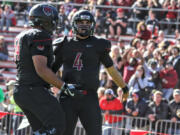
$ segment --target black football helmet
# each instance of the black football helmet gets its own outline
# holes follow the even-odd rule
[[[51,32],[56,29],[57,24],[58,20],[58,13],[57,9],[53,6],[49,4],[38,4],[34,5],[31,9],[29,13],[29,22],[30,26],[35,27],[35,26],[39,26],[49,32]]]
[[[95,20],[93,15],[87,10],[80,10],[78,11],[74,14],[74,15],[72,19],[72,29],[74,34],[79,35],[83,37],[84,37],[88,36],[93,35],[95,26]],[[88,21],[92,24],[90,25],[82,25],[84,24],[80,25],[77,25],[78,20],[79,21],[83,21],[84,20]],[[85,32],[79,32],[80,29],[84,31]]]

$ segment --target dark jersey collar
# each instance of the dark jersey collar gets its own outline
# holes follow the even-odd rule
[[[88,41],[92,39],[92,36],[89,36],[89,37],[85,39],[81,39],[75,36],[73,39],[75,41]]]

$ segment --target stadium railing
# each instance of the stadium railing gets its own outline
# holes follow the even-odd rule
[[[155,132],[160,132],[165,134],[174,135],[179,135],[180,133],[180,121],[174,122],[173,122],[170,120],[158,120],[156,123]]]
[[[180,134],[180,132],[178,133],[180,129],[180,121],[174,122],[169,121],[171,120],[159,120],[155,122],[153,127],[153,123],[148,120],[147,118],[141,117],[133,117],[125,115],[110,115],[109,119],[107,119],[106,115],[102,115],[103,119],[102,124],[103,122],[102,130],[104,135],[106,131],[107,131],[112,134],[114,131],[116,135],[122,135],[126,134],[131,135],[139,135],[143,133],[145,134],[158,135],[176,135]],[[28,122],[25,116],[20,113],[0,112],[0,134],[3,135],[10,135],[16,132],[17,135],[32,135],[32,130],[28,123]],[[85,131],[83,127],[80,122],[79,120],[75,129],[74,135],[86,135]]]

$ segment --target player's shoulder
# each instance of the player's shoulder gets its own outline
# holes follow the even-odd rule
[[[52,40],[51,35],[45,31],[37,29],[31,29],[33,30],[29,31],[29,35],[30,35],[35,39],[41,39],[48,40]]]
[[[53,46],[54,54],[58,54],[59,50],[60,51],[64,44],[68,43],[68,41],[69,43],[72,38],[70,37],[64,36],[59,38],[58,38],[54,40],[52,44],[53,44]]]
[[[105,44],[110,44],[110,41],[104,38],[105,37],[96,36],[91,37],[94,39],[92,40],[96,40],[94,41],[99,42]]]
[[[27,40],[27,41],[31,42],[30,41],[34,42],[35,41],[52,41],[52,39],[49,33],[46,32],[38,29],[28,29],[30,30],[26,30],[20,33],[17,37],[20,38],[24,38],[24,36]]]
[[[103,51],[104,49],[108,49],[109,48],[110,50],[111,46],[111,42],[108,40],[102,37],[97,37],[94,36],[91,38],[95,38],[92,40],[96,43],[94,44],[97,44],[97,48],[98,48]]]
[[[67,36],[63,36],[63,37],[58,38],[52,41],[54,42],[52,43],[54,47],[55,46],[62,46],[67,40]]]

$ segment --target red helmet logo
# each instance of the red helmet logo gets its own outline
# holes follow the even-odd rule
[[[43,6],[43,11],[45,15],[49,16],[53,14],[52,9],[51,7],[45,6],[44,8]]]

